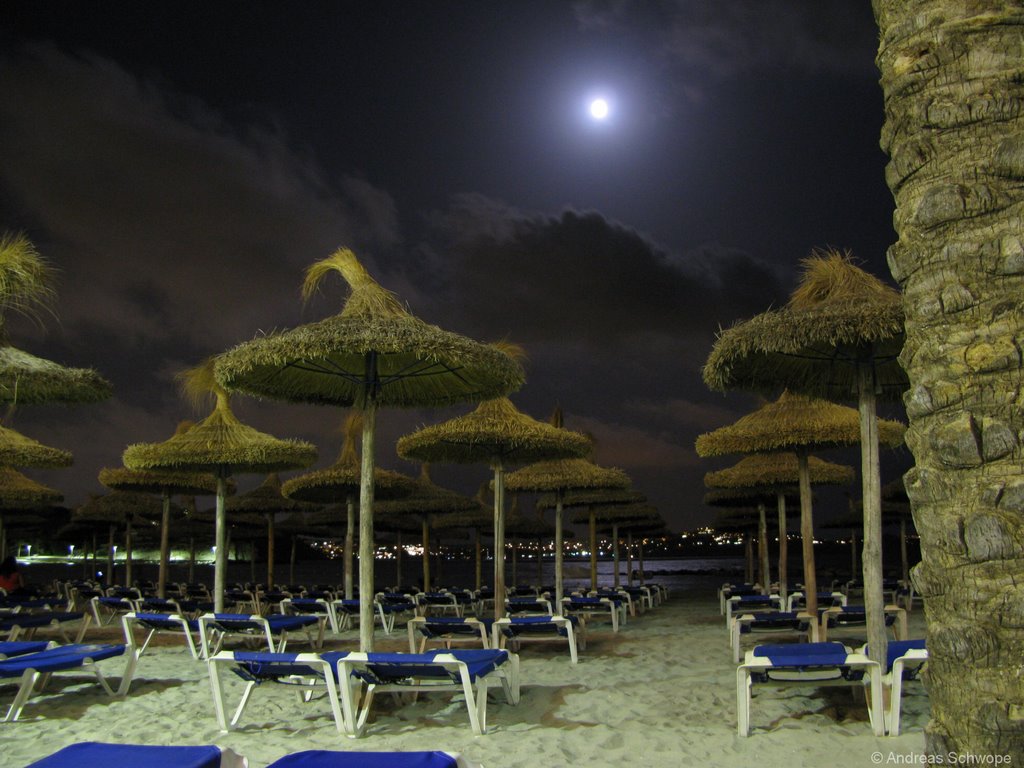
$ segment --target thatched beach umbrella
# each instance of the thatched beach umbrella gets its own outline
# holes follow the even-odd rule
[[[211,361],[186,372],[185,383],[188,390],[196,398],[202,393],[212,393],[217,401],[212,413],[194,427],[161,443],[138,444],[127,447],[123,456],[125,466],[132,469],[212,472],[217,479],[215,536],[216,548],[214,595],[215,611],[223,612],[227,563],[225,502],[228,478],[237,473],[261,474],[304,467],[316,460],[316,448],[311,444],[294,440],[282,440],[260,432],[240,422],[231,410],[227,392],[213,381]]]
[[[27,512],[43,513],[53,505],[63,500],[63,495],[58,491],[48,487],[29,478],[11,467],[0,466],[0,560],[6,556],[7,529],[13,524],[14,518]]]
[[[518,411],[508,398],[499,398],[483,402],[471,413],[434,426],[423,428],[400,439],[396,447],[400,456],[417,460],[453,463],[489,463],[494,473],[493,482],[494,502],[495,618],[504,617],[504,526],[505,468],[510,464],[569,458],[581,458],[591,451],[591,441],[584,435],[540,422]]]
[[[577,511],[573,517],[573,522],[579,523],[587,522],[591,529],[592,588],[597,588],[596,577],[596,535],[599,524],[610,527],[612,535],[614,569],[613,576],[613,586],[617,588],[620,582],[619,567],[618,526],[623,523],[648,523],[659,517],[656,509],[645,501],[630,503],[618,503],[614,502],[590,505],[585,509]]]
[[[642,503],[647,500],[643,494],[628,488],[613,488],[580,489],[558,493],[548,493],[541,496],[536,504],[539,509],[557,508],[559,504],[565,509],[584,507],[590,508],[599,505],[626,505]],[[593,515],[588,511],[590,562],[590,577],[592,590],[597,588],[597,526],[596,511]]]
[[[278,475],[275,471],[269,474],[261,485],[246,493],[227,499],[225,506],[228,514],[237,513],[256,515],[263,520],[267,539],[267,588],[272,589],[274,582],[275,536],[276,514],[281,513],[299,513],[317,510],[317,505],[286,497],[282,492],[282,484]]]
[[[5,319],[8,312],[16,312],[36,320],[43,314],[49,312],[56,295],[54,288],[54,271],[25,236],[6,233],[0,237],[0,404],[83,403],[101,401],[111,396],[112,385],[91,369],[68,368],[12,347],[7,337]]]
[[[430,566],[430,530],[435,520],[448,514],[470,510],[477,508],[477,502],[461,494],[438,486],[431,480],[428,463],[422,463],[413,491],[407,495],[398,499],[375,502],[374,514],[386,515],[391,518],[405,516],[413,517],[420,523],[423,551],[423,591],[429,591],[431,587]]]
[[[113,527],[123,527],[125,532],[125,586],[130,586],[133,582],[133,551],[134,533],[133,526],[137,523],[155,527],[155,521],[161,517],[162,503],[151,495],[126,491],[112,491],[106,494],[90,494],[89,499],[75,510],[72,522],[84,521],[109,524]],[[114,555],[111,551],[111,564]]]
[[[289,401],[354,407],[363,413],[362,458],[360,501],[360,651],[373,651],[373,515],[376,411],[382,407],[433,407],[483,400],[521,388],[525,376],[519,363],[498,346],[482,344],[421,321],[406,310],[395,296],[378,285],[347,248],[309,267],[303,289],[306,296],[311,295],[325,275],[338,271],[352,289],[340,315],[247,342],[221,355],[216,372],[223,386],[250,394]]]
[[[555,597],[560,612],[562,598],[564,594],[563,578],[564,564],[563,502],[566,492],[588,490],[626,489],[630,484],[630,479],[626,473],[616,468],[601,467],[586,459],[564,459],[553,461],[535,463],[511,473],[505,478],[506,488],[515,491],[547,492],[554,495],[555,505]],[[560,415],[555,417],[560,421]]]
[[[171,496],[177,494],[190,495],[211,495],[216,493],[217,484],[215,476],[209,473],[142,470],[123,468],[102,468],[99,473],[99,481],[109,489],[159,494],[162,502],[160,538],[160,558],[157,585],[158,597],[166,597],[166,586],[169,568],[170,538]],[[181,433],[194,426],[190,420],[179,423],[176,432]]]
[[[707,488],[737,489],[746,488],[775,492],[778,512],[779,552],[778,557],[779,587],[782,598],[786,598],[787,588],[788,528],[786,520],[786,492],[799,483],[799,461],[795,452],[749,455],[730,468],[707,473],[704,479]],[[807,461],[811,484],[849,485],[856,476],[852,467],[829,462],[810,456]],[[767,529],[765,515],[765,504],[762,500],[758,505],[760,519],[759,544],[764,550],[761,555],[762,569],[762,583],[767,586],[771,581],[768,572]]]
[[[904,314],[900,293],[854,265],[850,256],[832,251],[814,254],[803,262],[804,276],[786,306],[734,326],[720,335],[704,368],[704,378],[709,387],[720,390],[740,388],[763,392],[783,386],[809,395],[837,400],[858,399],[864,507],[864,581],[869,643],[874,661],[885,660],[886,639],[882,593],[881,519],[879,451],[879,427],[876,408],[877,397],[898,402],[908,387],[908,379],[897,358],[904,343]]]
[[[42,468],[60,468],[70,466],[73,462],[73,457],[69,452],[44,445],[9,428],[0,426],[0,466]]]
[[[356,441],[361,432],[363,423],[359,412],[353,412],[345,420],[343,445],[338,459],[330,466],[322,469],[314,470],[286,481],[282,486],[282,492],[287,498],[322,504],[346,503],[346,519],[343,574],[345,599],[353,599],[353,556],[356,524],[355,515],[361,484],[360,460],[356,448]],[[413,480],[400,473],[374,467],[373,474],[374,496],[385,499],[399,497],[410,493],[414,486]]]
[[[434,528],[440,531],[444,531],[452,529],[467,529],[473,531],[475,559],[475,589],[479,591],[482,587],[482,553],[481,536],[488,535],[493,539],[494,516],[493,511],[493,502],[487,499],[489,482],[482,483],[474,500],[474,506],[468,510],[444,515],[436,519],[433,523]]]
[[[697,437],[696,452],[703,456],[791,451],[797,454],[801,513],[801,531],[804,566],[804,582],[808,611],[816,610],[817,586],[813,545],[813,516],[808,455],[813,451],[856,445],[861,439],[860,422],[857,412],[850,408],[815,398],[784,392],[778,399],[743,417],[733,424]],[[902,444],[904,426],[894,421],[882,420],[877,422],[878,439],[886,446]]]

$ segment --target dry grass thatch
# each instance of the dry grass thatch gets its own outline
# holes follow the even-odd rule
[[[282,493],[282,484],[277,473],[270,473],[261,485],[250,491],[226,500],[225,505],[229,513],[275,514],[282,512],[300,512],[314,511],[319,508],[317,505],[285,497]]]
[[[0,509],[24,509],[40,507],[48,507],[63,500],[63,495],[58,491],[33,480],[9,466],[0,466]],[[5,523],[8,521],[5,515]]]
[[[387,515],[440,515],[477,509],[478,505],[476,501],[456,492],[440,487],[433,483],[430,477],[428,464],[423,464],[413,490],[410,494],[398,499],[380,501],[374,505],[375,513]]]
[[[709,456],[740,453],[767,453],[802,449],[811,450],[855,445],[860,443],[860,425],[857,410],[815,398],[784,392],[778,399],[743,417],[733,424],[699,436],[696,441],[696,452],[702,456]],[[902,443],[905,427],[897,421],[878,419],[879,445],[894,447]]]
[[[423,428],[400,439],[397,444],[398,454],[403,458],[442,463],[483,463],[499,460],[503,463],[521,463],[587,456],[591,449],[591,442],[584,434],[554,427],[535,420],[517,410],[508,398],[496,398],[482,403],[470,414],[452,419],[441,424]]]
[[[756,488],[775,489],[779,487],[794,487],[799,481],[798,457],[792,453],[775,453],[754,455],[745,457],[731,467],[722,470],[706,473],[704,481],[707,488]],[[813,456],[808,458],[808,466],[811,484],[849,485],[855,480],[855,471],[852,467],[825,461]]]
[[[86,403],[103,401],[112,395],[112,385],[93,369],[69,368],[33,355],[8,345],[2,345],[0,349],[0,403],[27,405],[46,403]]]
[[[54,287],[55,271],[24,234],[3,233],[0,237],[0,317],[11,311],[38,321],[42,313],[50,313],[57,296]]]
[[[595,504],[576,511],[572,517],[572,523],[588,523],[592,512],[598,523],[622,525],[628,525],[632,523],[641,523],[648,524],[655,520],[660,519],[656,509],[645,502],[629,504]]]
[[[703,498],[703,503],[708,506],[719,508],[749,510],[756,514],[756,508],[759,503],[765,504],[769,511],[775,511],[778,492],[783,491],[787,505],[794,506],[799,504],[799,492],[797,486],[771,489],[762,487],[750,487],[718,488],[706,492]]]
[[[629,487],[631,482],[629,476],[620,469],[601,467],[586,459],[563,459],[536,463],[508,474],[505,478],[505,485],[508,490],[522,491],[553,492],[573,490],[621,489]]]
[[[74,513],[73,521],[109,522],[120,523],[130,518],[155,520],[161,518],[163,506],[161,500],[149,494],[124,491],[113,491],[102,495],[90,495],[90,499],[77,508]]]
[[[73,462],[73,457],[69,452],[46,446],[11,429],[0,426],[0,466],[17,467],[50,468],[58,468],[70,466]]]
[[[312,471],[288,480],[282,486],[282,492],[286,497],[307,502],[324,503],[334,503],[346,501],[350,497],[359,497],[361,468],[356,446],[362,427],[362,420],[359,414],[354,412],[347,417],[345,424],[345,436],[339,457],[333,464],[325,468]],[[374,498],[386,499],[402,497],[414,492],[415,482],[400,472],[374,468]]]
[[[339,272],[350,286],[350,294],[340,314],[327,319],[249,341],[222,354],[217,360],[217,378],[224,386],[250,394],[288,401],[363,407],[371,400],[384,407],[436,406],[484,400],[519,389],[526,378],[519,361],[500,345],[486,345],[423,322],[408,312],[393,295],[377,284],[348,249],[342,249],[309,268],[303,292],[310,294],[326,275]]]
[[[612,489],[578,490],[565,493],[562,498],[562,508],[568,508],[598,504],[634,504],[646,501],[646,495],[628,488],[626,489]],[[538,509],[555,509],[559,498],[553,493],[540,495],[536,505]]]
[[[314,462],[317,456],[316,447],[309,443],[295,440],[282,440],[263,433],[240,422],[231,411],[227,394],[219,387],[215,387],[216,405],[212,413],[189,430],[175,435],[161,443],[137,444],[129,446],[123,454],[123,462],[128,469],[151,470],[210,471],[226,476],[237,473],[261,474],[304,467]]]
[[[805,261],[802,281],[784,308],[768,311],[721,332],[703,369],[704,381],[714,390],[745,389],[773,395],[781,385],[807,394],[839,400],[856,399],[859,366],[866,363],[872,367],[876,391],[883,398],[898,400],[909,384],[897,359],[904,342],[904,315],[900,294],[854,264],[849,254],[828,251],[815,253]]]
[[[110,489],[146,493],[158,493],[198,495],[211,495],[216,492],[217,482],[215,476],[209,473],[160,471],[152,470],[135,470],[123,468],[101,468],[98,478],[101,484]]]

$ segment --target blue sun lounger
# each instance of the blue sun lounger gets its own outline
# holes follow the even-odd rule
[[[574,596],[562,598],[562,614],[566,616],[576,616],[588,620],[597,615],[601,616],[606,615],[610,617],[613,632],[618,632],[620,624],[624,619],[624,604],[618,603],[607,597],[585,597]]]
[[[285,652],[290,633],[303,631],[313,648],[321,648],[325,631],[326,617],[319,615],[284,615],[276,614],[265,617],[257,615],[222,613],[203,614],[199,619],[203,658],[208,658],[218,652],[227,637],[266,640],[268,652]],[[314,627],[318,633],[314,636],[313,631]]]
[[[730,642],[733,652],[733,662],[739,664],[742,653],[743,638],[761,634],[770,634],[776,636],[793,636],[798,642],[818,641],[818,623],[813,615],[802,612],[774,611],[764,611],[762,612],[734,615],[731,627]]]
[[[470,762],[458,754],[437,751],[429,752],[420,751],[402,752],[348,752],[317,750],[310,750],[284,756],[270,764],[267,768],[480,768],[479,764]]]
[[[799,683],[820,686],[848,683],[862,683],[866,674],[869,680],[868,713],[875,736],[884,736],[884,726],[882,714],[881,670],[878,664],[861,653],[854,653],[840,642],[819,642],[758,646],[747,652],[745,662],[737,668],[737,727],[740,736],[748,736],[750,732],[751,689],[754,684],[785,685]]]
[[[823,641],[828,639],[829,635],[834,635],[842,633],[853,633],[858,636],[864,638],[866,633],[867,622],[865,605],[853,606],[846,605],[833,607],[820,611],[819,639]],[[891,630],[895,640],[901,640],[906,638],[908,633],[906,611],[893,603],[884,607],[884,625]]]
[[[140,657],[146,651],[152,638],[158,634],[169,634],[182,638],[193,659],[200,659],[201,638],[197,649],[197,642],[193,635],[198,637],[202,631],[198,619],[187,619],[180,615],[174,614],[131,612],[122,616],[122,624],[126,643],[136,649]],[[140,628],[148,632],[142,644],[138,644],[135,634],[135,628]]]
[[[137,659],[135,652],[124,645],[75,644],[64,646],[58,646],[37,652],[0,660],[0,679],[20,679],[19,688],[4,720],[6,722],[17,720],[24,706],[33,692],[37,682],[42,678],[44,682],[51,673],[89,668],[94,672],[98,682],[109,696],[121,697],[127,694],[132,680]],[[123,655],[128,656],[118,689],[112,689],[95,662]]]
[[[349,681],[352,677],[366,685],[357,711],[356,704],[356,687],[345,682],[340,685],[345,720],[352,726],[349,736],[356,737],[362,735],[371,709],[375,693],[382,692],[436,691],[463,692],[472,730],[480,736],[487,732],[486,712],[488,687],[492,677],[497,678],[503,686],[508,703],[515,704],[519,702],[519,660],[517,655],[504,650],[442,650],[420,654],[370,653],[350,653],[338,661],[338,680]]]
[[[45,650],[51,646],[50,641],[0,641],[0,660],[22,655],[29,653],[34,653]]]
[[[733,617],[743,614],[783,610],[783,599],[777,594],[759,595],[748,595],[732,596],[726,599],[725,604],[726,628],[731,630]]]
[[[424,653],[428,643],[439,644],[446,648],[451,648],[453,644],[476,645],[485,649],[490,648],[490,630],[493,620],[468,617],[424,617],[411,618],[407,624],[410,653]],[[420,640],[417,649],[416,637]]]
[[[901,705],[903,683],[916,680],[928,657],[924,639],[891,641],[887,643],[887,651],[886,668],[882,677],[882,684],[890,689],[889,708],[886,714],[886,727],[888,735],[897,737],[900,733]],[[867,655],[869,646],[865,645],[860,652]]]
[[[0,633],[6,633],[7,641],[14,641],[22,637],[26,639],[33,639],[37,631],[44,629],[54,629],[65,643],[81,643],[91,622],[91,615],[81,612],[44,612],[40,613],[16,613],[0,618]],[[72,640],[67,633],[67,625],[80,622],[75,638]]]
[[[249,702],[252,692],[259,686],[268,682],[291,686],[300,692],[304,701],[309,701],[313,692],[323,687],[327,694],[338,733],[344,733],[350,730],[344,715],[338,693],[337,663],[346,656],[346,652],[308,653],[297,654],[293,653],[223,651],[208,659],[208,668],[217,719],[221,730],[228,731],[236,726]],[[233,716],[228,721],[221,672],[228,667],[246,683],[240,702]]]
[[[578,647],[585,650],[585,631],[582,623],[577,616],[514,616],[495,620],[492,630],[493,636],[492,647],[501,649],[510,643],[514,651],[518,651],[519,644],[523,642],[537,641],[566,640],[568,646],[572,665],[578,663]]]
[[[70,745],[49,756],[30,764],[27,768],[110,768],[114,766],[144,766],[148,768],[245,768],[247,762],[233,751],[214,746],[153,746],[84,742]]]

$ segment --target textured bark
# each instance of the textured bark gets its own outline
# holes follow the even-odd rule
[[[785,494],[779,491],[777,498],[779,541],[778,554],[779,594],[784,602],[788,595],[788,530]]]
[[[505,548],[504,468],[500,458],[495,458],[492,463],[494,475],[494,589],[495,600],[494,615],[495,620],[503,618],[506,614],[505,603],[506,592],[505,579],[505,564],[504,560]]]
[[[373,507],[374,501],[375,427],[377,408],[375,401],[370,400],[363,411],[363,419],[359,518],[359,576],[360,624],[359,628],[360,652],[367,653],[374,651],[374,600],[375,596],[374,575],[375,564]]]
[[[817,584],[814,546],[812,497],[809,472],[808,457],[805,451],[797,452],[799,472],[799,490],[801,513],[801,533],[803,564],[803,590],[805,598],[805,610],[812,615],[816,615],[818,589]]]
[[[766,505],[762,502],[758,502],[759,519],[758,540],[758,551],[760,580],[765,589],[766,594],[770,592],[771,581],[768,548],[767,523]]]
[[[901,361],[909,376],[907,441],[916,462],[904,480],[921,540],[922,563],[913,570],[914,587],[925,599],[930,660],[928,676],[932,718],[925,732],[929,754],[1011,755],[1014,764],[1024,761],[1024,578],[1024,465],[1020,439],[1024,425],[1021,340],[1024,321],[1024,6],[995,0],[873,0],[881,35],[878,61],[886,103],[882,145],[890,157],[886,175],[897,205],[893,220],[900,240],[888,250],[889,266],[904,291],[907,338]]]

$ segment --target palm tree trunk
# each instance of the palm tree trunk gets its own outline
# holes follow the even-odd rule
[[[1019,307],[1024,290],[1024,241],[1020,226],[1024,189],[1024,118],[1021,65],[1024,13],[1020,3],[1000,0],[872,0],[881,35],[877,60],[886,104],[881,146],[891,155],[886,176],[896,202],[894,222],[900,240],[888,250],[889,266],[904,292],[906,343],[900,358],[911,383],[905,399],[909,424],[907,441],[916,463],[904,478],[921,544],[921,563],[911,571],[915,590],[924,596],[928,629],[930,722],[926,729],[926,751],[932,755],[1002,755],[1015,764],[1024,759],[1024,690],[1018,674],[1024,642],[1019,606],[1024,605],[1024,581],[1020,577],[1024,531],[1024,467],[1021,444],[1024,416],[1019,400],[1024,316]]]

